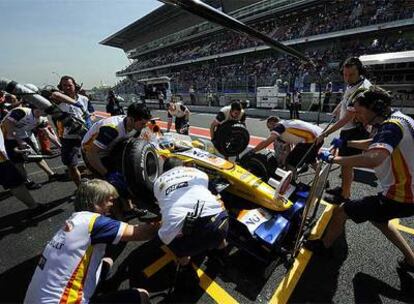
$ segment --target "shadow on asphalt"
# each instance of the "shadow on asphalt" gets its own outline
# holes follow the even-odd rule
[[[180,276],[176,277],[176,264],[171,261],[151,276],[147,277],[144,272],[145,269],[166,254],[161,248],[162,242],[157,238],[139,246],[129,254],[114,272],[111,278],[100,286],[99,292],[109,292],[118,290],[121,285],[131,287],[142,288],[146,289],[151,293],[153,302],[158,303],[197,303],[206,292],[199,286],[199,280],[194,270],[189,273],[185,274],[185,277]],[[265,264],[253,261],[251,257],[242,252],[236,251],[231,257],[221,261],[213,258],[208,258],[201,256],[193,258],[193,262],[213,281],[221,285],[216,279],[226,282],[230,282],[235,285],[235,289],[249,299],[255,301],[268,279],[263,276]],[[175,285],[174,291],[169,294],[169,289]],[[250,263],[245,263],[247,259]],[[254,281],[251,280],[253,274]]]
[[[333,248],[333,254],[329,256],[316,255],[314,254],[311,259],[297,285],[294,292],[289,300],[290,303],[332,303],[338,286],[338,282],[339,270],[346,259],[348,255],[348,247],[344,233],[335,241]]]
[[[372,276],[360,272],[355,275],[353,280],[354,292],[354,303],[382,303],[384,298],[401,302],[410,303],[414,303],[414,276],[400,269],[396,269],[400,280],[400,288],[399,290]]]
[[[46,205],[44,212],[30,216],[29,210],[26,209],[15,213],[9,214],[0,218],[0,239],[10,234],[23,232],[27,228],[31,226],[35,226],[39,223],[56,215],[64,211],[61,209],[51,210],[69,201],[70,196],[62,198],[43,205]]]
[[[2,297],[0,302],[7,303],[22,303],[24,299],[26,291],[36,267],[37,263],[39,259],[39,255],[38,255],[14,267],[9,269],[0,275],[0,285],[2,290],[8,292],[2,292]]]
[[[360,183],[368,185],[373,187],[377,187],[378,185],[377,178],[375,174],[371,172],[369,172],[362,170],[354,170],[354,181]]]

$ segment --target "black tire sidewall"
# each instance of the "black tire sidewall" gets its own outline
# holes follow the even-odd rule
[[[160,175],[160,168],[156,151],[149,142],[134,138],[129,138],[117,144],[112,153],[111,158],[114,162],[116,170],[120,171],[124,176],[128,185],[129,191],[135,196],[140,196],[143,190],[152,192],[155,179]],[[153,158],[154,162],[150,165],[155,165],[155,168],[147,168],[149,158]],[[156,173],[154,177],[149,176],[151,172]]]
[[[248,158],[242,159],[240,163],[242,167],[250,172],[256,176],[261,178],[263,181],[267,181],[269,179],[269,175],[266,167],[264,163],[258,158],[253,156]]]
[[[228,157],[236,156],[243,152],[247,147],[249,143],[250,137],[249,133],[245,125],[237,121],[226,121],[219,126],[216,131],[214,137],[213,143],[218,152],[222,154],[223,156]],[[237,145],[232,145],[232,149],[228,149],[225,144],[229,142],[230,138],[233,142],[238,141]]]

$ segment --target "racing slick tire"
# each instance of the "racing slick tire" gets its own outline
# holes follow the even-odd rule
[[[113,150],[111,157],[114,161],[115,168],[123,174],[126,180],[129,189],[132,194],[137,197],[141,196],[143,190],[153,191],[153,185],[156,179],[161,174],[160,165],[158,160],[158,156],[153,146],[144,140],[142,140],[135,138],[128,138],[119,142]]]
[[[271,178],[273,178],[276,176],[275,172],[278,167],[277,159],[275,157],[273,151],[266,149],[256,153],[252,155],[244,155],[240,160],[240,165],[245,169],[249,171],[266,182]]]
[[[213,143],[218,152],[224,156],[227,157],[237,156],[246,149],[249,143],[250,137],[249,133],[245,125],[237,121],[226,121],[218,127],[214,135]]]

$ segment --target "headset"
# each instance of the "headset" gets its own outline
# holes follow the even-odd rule
[[[352,105],[356,102],[360,103],[363,106],[374,112],[377,116],[387,117],[389,113],[389,108],[391,105],[392,98],[390,94],[386,91],[376,86],[372,86],[369,88],[359,88],[352,94],[351,99],[351,103]]]
[[[367,68],[361,61],[358,57],[349,57],[342,63],[340,71],[341,75],[343,74],[343,71],[345,67],[355,66],[357,69],[359,73],[359,75],[365,77],[367,74]]]
[[[62,76],[58,85],[57,86],[58,89],[62,91],[63,89],[62,83],[64,80],[68,80],[71,79],[75,86],[75,91],[76,93],[80,91],[82,87],[82,85],[77,84],[77,83],[73,77],[72,76],[64,75],[66,76]]]

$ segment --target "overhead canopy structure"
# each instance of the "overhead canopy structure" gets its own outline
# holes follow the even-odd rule
[[[99,44],[120,48],[126,51],[160,38],[164,37],[203,22],[206,20],[190,14],[176,7],[168,5],[163,5],[148,14],[101,41]],[[226,11],[232,11],[264,0],[240,0],[236,1],[232,0],[202,0],[205,2],[215,7],[220,7]]]
[[[414,62],[414,51],[405,51],[401,52],[383,53],[371,55],[364,55],[359,57],[359,58],[364,65],[371,66],[371,65],[388,64],[399,63]]]

